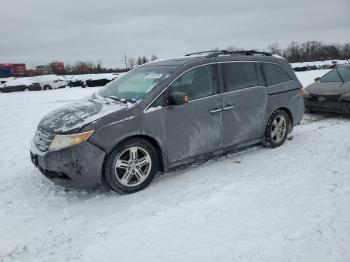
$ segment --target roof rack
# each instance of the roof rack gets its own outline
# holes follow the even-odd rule
[[[213,50],[211,51],[204,51],[187,54],[185,56],[199,55],[204,54],[208,54],[204,57],[209,58],[213,57],[217,57],[220,55],[257,55],[272,56],[272,53],[253,50],[243,50],[237,51],[219,50]]]
[[[206,54],[206,53],[210,54],[214,53],[227,52],[227,50],[213,50],[209,51],[203,51],[197,52],[186,54],[184,55],[187,56],[198,55],[202,54]]]

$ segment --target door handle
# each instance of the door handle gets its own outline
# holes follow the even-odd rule
[[[224,111],[227,110],[235,109],[235,106],[233,105],[227,105],[221,109]]]
[[[224,109],[221,108],[215,108],[209,111],[211,114],[212,114],[220,112]]]

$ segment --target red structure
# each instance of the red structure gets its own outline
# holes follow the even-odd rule
[[[62,62],[53,62],[51,63],[50,64],[50,65],[52,69],[53,72],[60,72],[64,71],[64,63]]]
[[[27,74],[26,64],[0,64],[0,75],[4,74],[3,75],[2,77],[11,77],[9,76],[19,77],[26,76]]]

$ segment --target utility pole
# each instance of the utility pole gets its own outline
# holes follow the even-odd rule
[[[124,56],[125,70],[127,70],[128,69],[127,60],[126,54],[124,52]]]

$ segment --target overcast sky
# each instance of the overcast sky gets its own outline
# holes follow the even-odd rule
[[[231,46],[250,49],[266,49],[269,43],[278,42],[283,46],[292,41],[319,40],[329,43],[339,43],[350,42],[350,0],[289,0],[223,0],[209,1],[177,0],[173,1],[159,0],[124,0],[0,0],[0,62],[26,62],[28,67],[56,60],[71,62],[79,60],[101,61],[104,66],[121,66],[124,52],[128,57],[132,56],[157,54],[161,58],[182,55],[187,52],[211,49],[215,47],[224,48]]]

